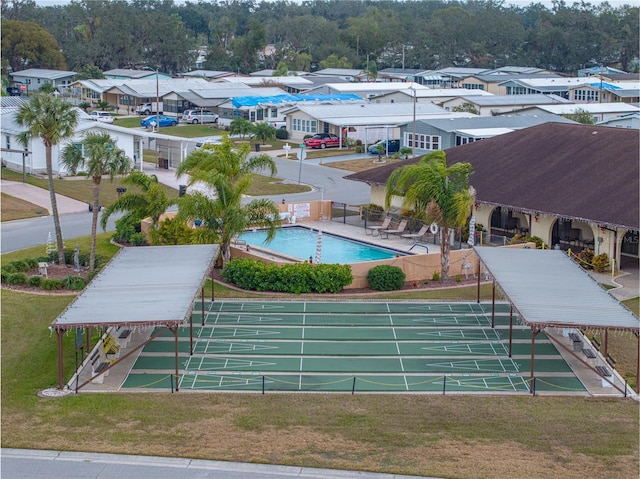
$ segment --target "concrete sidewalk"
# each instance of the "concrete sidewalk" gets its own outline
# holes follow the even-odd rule
[[[2,180],[0,183],[0,188],[3,193],[34,204],[41,207],[46,211],[49,216],[51,213],[51,203],[49,190],[24,183]],[[59,215],[77,213],[83,213],[88,211],[88,204],[59,194],[56,194]]]

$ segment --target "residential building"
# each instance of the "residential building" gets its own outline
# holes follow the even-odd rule
[[[465,105],[477,110],[480,116],[490,116],[502,113],[515,113],[526,107],[539,105],[560,104],[573,104],[571,101],[553,94],[547,95],[541,94],[519,95],[487,95],[466,95],[444,99],[438,104],[448,111],[459,108]]]
[[[10,80],[14,86],[20,89],[22,94],[29,94],[38,92],[43,85],[50,84],[61,93],[65,93],[73,81],[76,72],[34,68],[24,70],[10,73]]]
[[[639,107],[626,103],[619,103],[596,103],[574,104],[552,104],[544,105],[542,104],[523,108],[517,112],[520,115],[534,115],[545,114],[564,115],[575,114],[582,111],[590,114],[595,123],[615,119],[621,116],[640,111]]]
[[[474,166],[470,182],[476,192],[476,201],[473,210],[476,222],[495,235],[510,237],[517,233],[541,238],[548,246],[578,252],[584,248],[593,249],[596,254],[605,253],[614,261],[616,269],[630,262],[637,268],[640,224],[640,138],[636,130],[554,122],[547,123],[446,150],[448,164],[467,162]],[[352,174],[346,178],[368,183],[371,187],[371,203],[384,204],[386,180],[397,165],[387,165],[375,169]],[[404,164],[415,163],[420,158],[413,158]],[[397,206],[402,202],[397,197],[393,204]]]

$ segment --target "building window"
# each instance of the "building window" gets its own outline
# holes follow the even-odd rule
[[[313,134],[317,133],[317,120],[309,120],[293,118],[291,124],[292,131],[297,132]]]
[[[574,92],[574,101],[595,102],[599,102],[599,91],[590,89],[575,89]]]
[[[437,136],[428,135],[422,134],[416,134],[415,146],[413,139],[413,133],[406,132],[404,136],[404,142],[408,147],[420,149],[425,150],[439,150],[441,143],[441,137]]]

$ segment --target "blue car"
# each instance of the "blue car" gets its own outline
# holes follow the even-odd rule
[[[140,125],[147,128],[157,126],[161,127],[172,126],[176,126],[179,122],[178,118],[174,118],[163,115],[153,115],[145,118],[141,120]],[[159,125],[156,124],[159,122]]]

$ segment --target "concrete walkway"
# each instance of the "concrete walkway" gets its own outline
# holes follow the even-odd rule
[[[51,214],[51,202],[49,192],[47,189],[42,188],[31,185],[25,183],[2,180],[0,186],[2,192],[12,196],[34,204],[43,208],[49,214]],[[88,204],[56,193],[58,211],[60,215],[84,212],[88,212]]]

